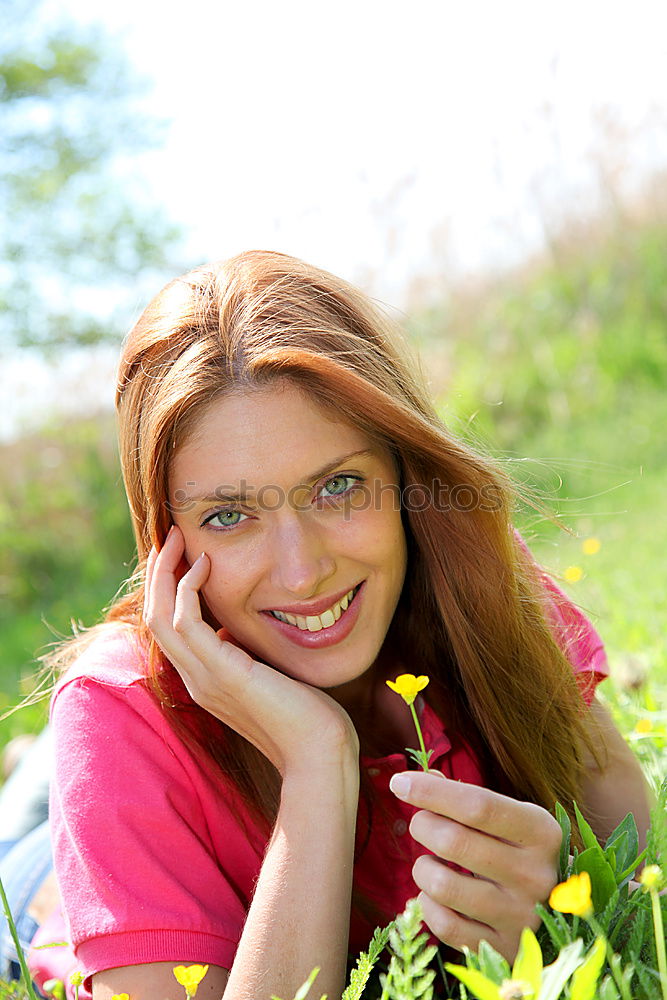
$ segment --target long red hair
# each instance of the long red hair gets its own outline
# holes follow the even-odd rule
[[[544,591],[539,571],[516,538],[510,522],[516,493],[500,466],[457,439],[443,424],[434,409],[418,365],[394,327],[369,299],[343,280],[278,252],[247,252],[224,263],[203,266],[171,282],[151,302],[126,339],[120,363],[117,396],[121,460],[137,545],[138,568],[126,591],[107,612],[106,623],[130,623],[147,648],[152,666],[150,682],[172,724],[209,754],[233,780],[255,814],[270,826],[279,801],[280,776],[253,746],[188,700],[173,667],[164,658],[142,619],[144,562],[152,545],[161,547],[171,523],[167,502],[170,462],[214,397],[235,390],[247,390],[278,378],[290,380],[340,419],[341,415],[391,451],[399,467],[402,490],[458,491],[459,503],[410,503],[403,512],[409,554],[406,581],[390,632],[408,669],[432,678],[426,693],[444,717],[449,730],[471,742],[488,766],[493,782],[504,791],[552,810],[557,799],[570,811],[581,790],[581,748],[586,739],[581,700],[571,667],[546,620]],[[95,634],[95,628],[59,653],[60,664],[71,659]]]

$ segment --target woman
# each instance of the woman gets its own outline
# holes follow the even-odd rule
[[[56,866],[73,939],[96,999],[181,996],[171,971],[175,962],[210,964],[198,997],[290,996],[318,963],[318,991],[335,998],[343,989],[348,947],[355,952],[419,890],[427,926],[452,948],[476,947],[482,937],[512,958],[523,925],[537,925],[534,909],[555,883],[560,834],[550,809],[577,800],[599,834],[610,830],[630,808],[645,829],[648,809],[640,769],[592,692],[607,668],[595,630],[538,568],[511,526],[512,488],[498,468],[445,430],[393,330],[366,298],[339,279],[281,254],[254,252],[193,272],[169,284],[148,307],[125,342],[117,393],[122,464],[138,548],[139,572],[99,626],[63,650],[68,667],[54,699],[53,716],[58,752],[52,809]],[[419,710],[434,773],[411,772],[402,749],[416,742],[408,709],[384,683],[405,671],[430,676]]]

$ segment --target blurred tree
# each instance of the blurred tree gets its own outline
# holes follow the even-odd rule
[[[54,17],[42,0],[14,0],[0,4],[0,208],[5,221],[0,230],[0,349],[35,347],[46,350],[61,346],[93,343],[109,336],[111,312],[137,300],[137,282],[165,267],[178,235],[137,175],[136,156],[159,143],[160,124],[143,113],[139,100],[146,87],[131,68],[118,40],[93,27]]]

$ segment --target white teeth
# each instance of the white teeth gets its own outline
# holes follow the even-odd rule
[[[284,622],[297,627],[302,631],[316,632],[330,627],[336,623],[347,608],[355,593],[354,587],[339,601],[320,615],[306,616],[295,615],[284,612],[276,611],[271,612],[277,619]]]

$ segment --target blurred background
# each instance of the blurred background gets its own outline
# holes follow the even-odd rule
[[[112,411],[115,361],[122,336],[158,287],[191,265],[251,248],[279,249],[341,274],[389,307],[418,348],[440,411],[451,429],[504,463],[523,495],[529,490],[554,515],[552,520],[520,498],[515,517],[537,556],[592,618],[606,642],[614,677],[606,695],[626,735],[651,769],[665,752],[667,670],[664,560],[667,549],[667,7],[659,0],[625,3],[467,2],[246,2],[191,0],[186,7],[125,0],[7,0],[0,8],[0,537],[0,712],[35,690],[37,654],[76,623],[93,624],[133,567],[133,546],[117,462]],[[0,721],[0,743],[41,726],[46,709],[43,701]]]

